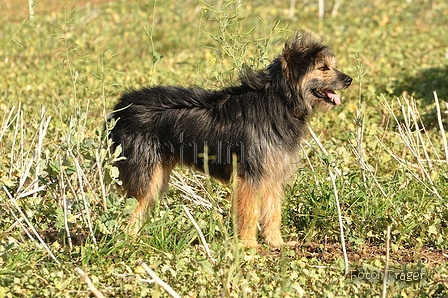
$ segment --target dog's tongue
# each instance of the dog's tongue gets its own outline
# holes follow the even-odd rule
[[[331,98],[334,104],[339,105],[341,104],[341,100],[339,95],[332,90],[324,90],[325,93],[327,97]]]

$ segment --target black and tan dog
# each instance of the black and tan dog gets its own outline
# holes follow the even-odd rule
[[[112,150],[121,144],[123,155],[127,158],[118,163],[121,178],[127,196],[137,198],[139,205],[132,215],[130,224],[135,232],[139,231],[155,201],[167,188],[171,170],[178,163],[204,171],[204,149],[208,150],[208,171],[210,175],[224,182],[228,182],[232,174],[232,157],[237,156],[236,190],[233,195],[234,209],[237,213],[237,230],[239,238],[246,246],[257,246],[257,223],[261,222],[261,231],[266,243],[272,246],[281,246],[283,242],[280,230],[281,220],[281,205],[285,180],[293,173],[300,141],[307,129],[306,122],[316,109],[329,109],[341,103],[340,96],[334,91],[347,88],[353,79],[336,69],[336,60],[331,49],[309,34],[300,37],[296,34],[285,46],[282,54],[273,61],[265,70],[257,71],[245,70],[238,85],[215,91],[193,88],[162,86],[130,91],[122,96],[110,117],[118,120],[110,135],[113,142]]]

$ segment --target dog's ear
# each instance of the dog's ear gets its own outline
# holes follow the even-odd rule
[[[288,63],[303,63],[308,61],[312,58],[316,57],[319,52],[323,50],[328,47],[322,42],[324,41],[311,32],[303,33],[300,37],[296,31],[291,40],[288,40],[285,45],[283,52],[283,56],[284,60]]]
[[[320,52],[328,48],[327,46],[323,44],[322,39],[318,38],[315,34],[308,32],[299,35],[296,31],[292,38],[286,42],[280,59],[282,64],[282,68],[288,77],[294,78],[296,80],[303,76],[314,63],[315,59]]]

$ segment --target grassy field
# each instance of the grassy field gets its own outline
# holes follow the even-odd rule
[[[27,5],[1,1],[0,24],[0,297],[102,297],[170,297],[161,284],[161,279],[182,297],[377,297],[383,292],[382,272],[387,268],[389,279],[384,289],[388,297],[448,297],[448,153],[446,136],[448,113],[448,3],[442,0],[352,1],[326,1],[323,17],[319,18],[318,1],[269,1],[209,2],[190,1],[81,1],[78,6],[62,1],[36,1],[33,18],[29,17]],[[310,30],[322,36],[334,49],[341,70],[355,78],[352,87],[342,93],[342,106],[315,116],[310,123],[316,136],[310,134],[303,142],[295,177],[288,186],[284,201],[282,231],[285,240],[299,243],[273,252],[267,246],[248,250],[237,246],[233,232],[229,198],[231,186],[205,179],[203,175],[180,168],[173,174],[169,194],[160,200],[154,215],[138,239],[131,238],[123,231],[137,201],[121,197],[116,188],[117,169],[112,164],[117,157],[108,152],[102,131],[105,118],[121,93],[128,88],[160,84],[198,86],[214,89],[236,83],[242,64],[261,69],[280,53],[284,42],[296,31]],[[335,194],[339,199],[349,266],[346,275]],[[204,236],[203,241],[195,225]]]

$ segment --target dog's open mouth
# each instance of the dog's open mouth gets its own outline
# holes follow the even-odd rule
[[[321,90],[313,89],[313,94],[317,97],[322,99],[326,102],[330,104],[336,105],[340,105],[341,104],[341,100],[339,95],[333,90]]]

